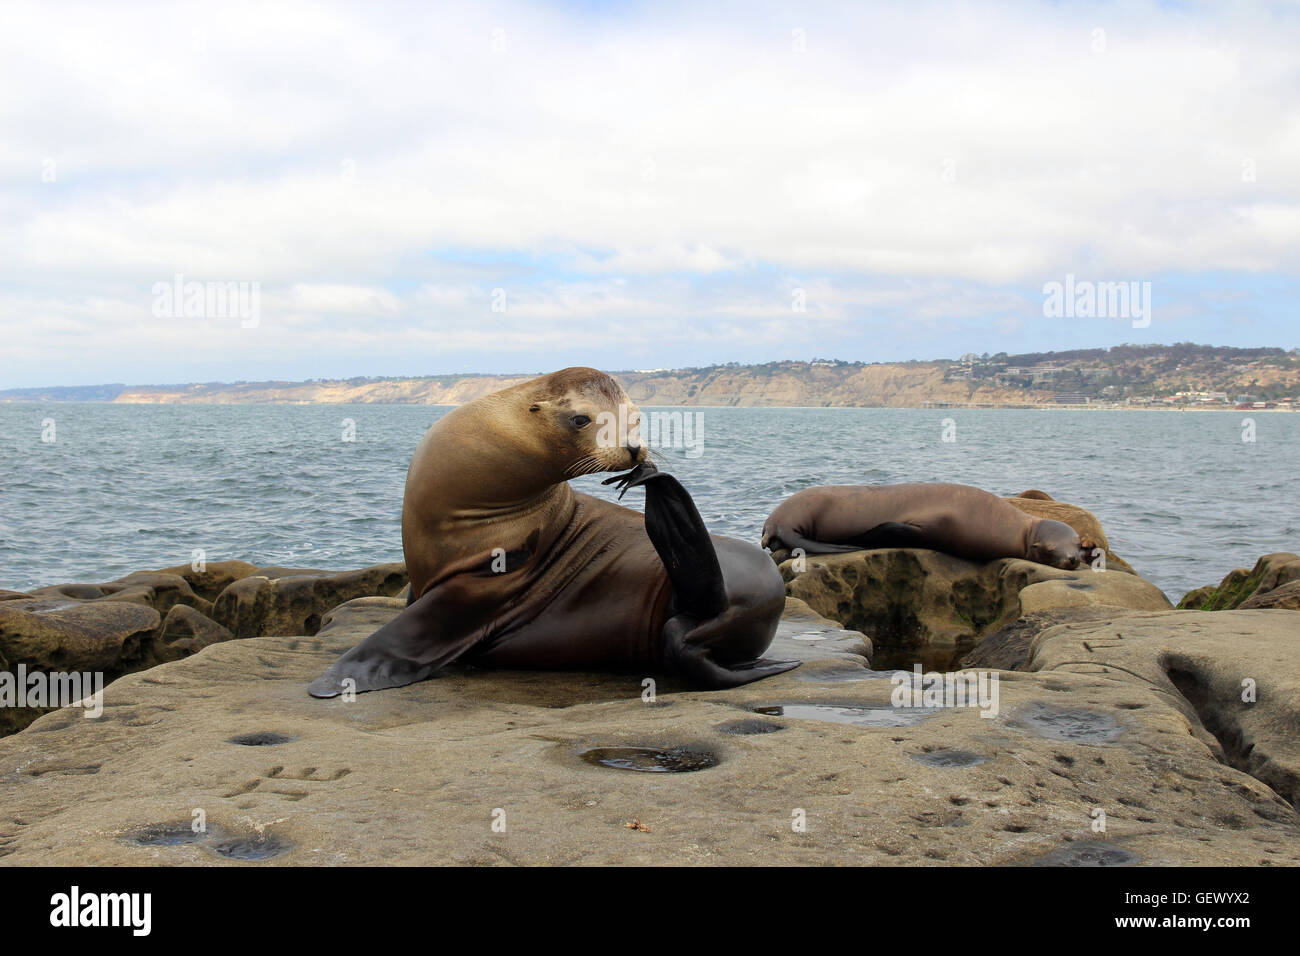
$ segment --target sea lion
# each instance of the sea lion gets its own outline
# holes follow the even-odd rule
[[[1086,562],[1085,549],[1090,553],[1093,546],[1064,522],[1032,517],[992,493],[971,486],[942,483],[909,483],[879,486],[826,486],[804,489],[784,501],[772,512],[763,528],[762,546],[774,551],[799,548],[809,554],[896,547],[933,549],[980,562],[1007,557],[1023,558],[1062,569],[1073,569]]]
[[[407,477],[402,518],[403,545],[411,586],[406,609],[343,656],[308,688],[317,697],[395,687],[422,680],[454,660],[490,668],[607,670],[674,673],[703,688],[733,687],[788,670],[799,662],[761,660],[775,633],[784,605],[784,582],[767,555],[753,544],[709,534],[690,496],[675,478],[656,469],[638,438],[639,411],[614,378],[593,368],[570,368],[492,393],[453,410],[433,425],[415,452]],[[631,470],[604,482],[646,489],[645,514],[572,490],[567,480],[590,472]]]

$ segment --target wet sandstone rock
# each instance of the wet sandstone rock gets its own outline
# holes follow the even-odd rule
[[[196,570],[193,565],[189,564],[163,569],[160,573],[177,575],[185,579],[195,593],[209,601],[214,601],[231,584],[258,571],[257,565],[237,559],[213,562],[205,562],[202,566],[202,570]]]
[[[891,663],[915,660],[946,667],[974,648],[984,637],[1001,630],[1024,615],[1067,609],[1165,610],[1172,606],[1158,588],[1132,573],[1086,568],[1067,572],[1018,558],[979,563],[926,549],[877,549],[788,560],[779,565],[790,596],[802,599],[818,613],[869,635],[882,659]]]
[[[313,635],[320,628],[324,615],[334,607],[359,597],[396,595],[408,582],[404,563],[389,563],[363,569],[336,573],[307,569],[263,568],[230,584],[215,601],[211,617],[238,638],[268,635]]]
[[[1263,602],[1268,593],[1300,580],[1300,556],[1288,551],[1261,556],[1252,569],[1236,569],[1225,576],[1218,586],[1208,585],[1194,590],[1185,595],[1178,605],[1179,609],[1214,611],[1235,609],[1253,601],[1252,607],[1269,606]],[[1285,601],[1285,596],[1279,596],[1279,600]]]
[[[1033,672],[999,672],[996,715],[987,718],[975,707],[893,708],[891,673],[870,668],[865,639],[791,601],[771,656],[805,660],[797,670],[734,690],[703,692],[644,675],[490,671],[456,666],[437,679],[394,690],[324,701],[308,697],[305,686],[339,655],[402,610],[400,599],[371,597],[331,610],[316,636],[272,636],[212,644],[193,656],[118,680],[105,691],[104,716],[93,721],[72,710],[50,713],[0,744],[0,863],[267,865],[430,864],[916,864],[1295,865],[1300,863],[1300,816],[1268,785],[1232,763],[1179,689],[1161,684],[1160,653],[1177,652],[1175,613],[1143,614],[1170,631],[1167,645],[1136,640],[1133,663],[1156,668],[1135,677],[1119,659],[1080,671],[1077,654],[1088,653],[1068,624],[1040,634]],[[1189,667],[1217,687],[1214,668],[1194,661],[1213,652],[1226,683],[1237,675],[1225,659],[1257,641],[1263,655],[1248,668],[1296,675],[1298,649],[1275,636],[1265,618],[1293,612],[1257,611],[1199,616]],[[1265,678],[1260,685],[1275,700],[1263,727],[1281,727],[1299,695]],[[1279,744],[1261,731],[1252,738],[1275,765],[1285,763]],[[208,833],[196,836],[187,826],[196,807],[207,813]],[[1098,810],[1105,813],[1105,834],[1093,832]],[[1115,623],[1129,641],[1129,617]]]
[[[1208,612],[1177,611],[1135,614],[1116,621],[1069,624],[1044,631],[1035,640],[1027,669],[1038,673],[1075,673],[1131,686],[1146,686],[1184,713],[1194,731],[1220,761],[1250,773],[1295,806],[1300,806],[1300,685],[1300,624],[1292,610],[1267,609]]]
[[[159,655],[156,643],[161,621],[158,613],[151,608],[128,602],[98,602],[70,605],[56,610],[36,611],[17,606],[23,601],[0,602],[0,671],[17,677],[20,666],[28,673],[39,671],[49,673],[99,673],[106,682],[123,673],[153,666],[168,657]],[[0,735],[16,733],[49,708],[10,706],[0,707]]]

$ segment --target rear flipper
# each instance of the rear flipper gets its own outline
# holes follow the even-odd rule
[[[729,597],[718,556],[711,537],[689,494],[673,476],[661,472],[647,461],[629,473],[604,482],[618,482],[622,492],[641,484],[646,490],[645,522],[647,533],[665,567],[674,591],[674,615],[664,626],[666,658],[673,668],[699,685],[718,689],[738,686],[793,669],[799,661],[776,661],[752,657],[769,646],[780,613],[770,614],[773,597],[784,601],[783,585],[769,558],[761,551],[748,544],[759,560],[753,567],[738,568],[737,591],[748,588],[752,576],[754,595],[744,591]],[[775,586],[775,593],[767,595],[762,589]]]
[[[358,693],[402,686],[426,679],[440,668],[462,656],[479,642],[499,605],[485,579],[517,570],[513,565],[527,559],[526,550],[505,554],[507,571],[484,570],[482,561],[473,562],[475,569],[450,577],[407,606],[397,616],[337,660],[328,670],[309,685],[308,692],[317,698],[330,698],[349,691]]]

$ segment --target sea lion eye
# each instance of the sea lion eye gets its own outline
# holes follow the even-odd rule
[[[575,415],[571,420],[573,425],[578,428],[582,428],[589,424],[591,421],[590,417],[583,415]]]

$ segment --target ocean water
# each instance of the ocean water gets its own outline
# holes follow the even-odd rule
[[[210,562],[237,557],[257,564],[344,569],[401,559],[400,512],[406,468],[420,437],[448,408],[429,406],[134,405],[61,403],[0,405],[0,587],[17,590],[70,581],[104,582],[135,570],[187,563],[198,548]],[[1300,415],[1292,413],[1114,411],[691,408],[677,410],[701,423],[696,449],[661,447],[660,466],[680,477],[712,531],[757,542],[765,517],[784,497],[811,485],[921,481],[959,481],[1009,495],[1033,487],[1097,513],[1116,552],[1174,599],[1272,551],[1300,551],[1300,514],[1293,485],[1300,470]],[[581,491],[613,498],[601,475],[574,481]],[[623,503],[641,509],[644,495],[633,489]],[[1243,441],[1246,418],[1254,421],[1254,441]],[[355,440],[343,440],[350,421]]]

